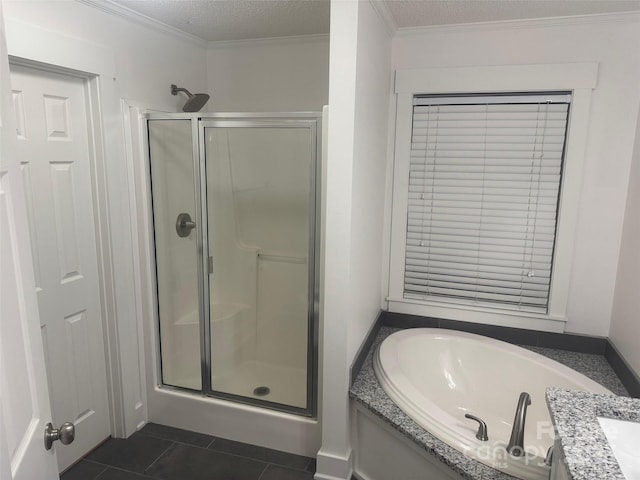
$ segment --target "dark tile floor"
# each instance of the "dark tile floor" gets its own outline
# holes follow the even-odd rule
[[[61,480],[142,480],[146,479],[167,480],[312,480],[315,469],[315,459],[174,428],[151,423],[127,439],[109,439],[94,450],[61,476]]]

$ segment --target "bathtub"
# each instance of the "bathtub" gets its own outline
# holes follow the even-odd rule
[[[550,386],[608,394],[612,392],[583,375],[561,364],[523,348],[482,336],[461,332],[438,329],[419,328],[399,331],[386,338],[374,353],[374,370],[379,383],[392,400],[413,420],[437,438],[479,462],[516,477],[529,480],[548,480],[550,468],[543,463],[546,453],[554,441],[554,431],[545,400],[545,389]],[[531,404],[527,410],[524,444],[525,457],[513,457],[506,452],[519,395],[526,391],[531,395]],[[486,421],[489,441],[481,441],[476,438],[478,423],[464,417],[467,412]]]

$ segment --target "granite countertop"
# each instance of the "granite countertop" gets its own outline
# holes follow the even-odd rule
[[[515,477],[499,471],[470,458],[440,440],[422,428],[404,413],[387,395],[379,384],[374,372],[372,360],[375,349],[386,337],[401,329],[382,326],[366,359],[350,390],[350,397],[364,406],[370,411],[404,435],[425,451],[433,455],[465,479],[476,480],[513,480]],[[629,395],[605,359],[601,355],[584,354],[540,347],[525,347],[569,366],[602,384],[616,394]]]
[[[602,417],[640,422],[640,399],[575,391],[553,388],[547,388],[546,399],[570,476],[575,480],[621,480],[625,478],[612,451],[608,441],[596,417]]]

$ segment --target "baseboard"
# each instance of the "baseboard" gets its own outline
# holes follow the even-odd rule
[[[350,368],[349,385],[351,386],[355,380],[376,338],[383,323],[383,316],[386,312],[381,310],[369,330],[356,355]]]
[[[605,357],[631,396],[635,398],[640,398],[640,378],[617,349],[612,341],[608,339],[605,353]]]
[[[327,453],[321,449],[318,453],[316,459],[316,472],[314,475],[314,480],[350,480],[353,472],[352,463],[352,451],[350,448],[345,457]]]
[[[349,478],[353,479],[354,477],[355,476],[345,478],[333,476],[329,476],[324,474],[321,474],[316,472],[314,475],[313,479],[316,480],[349,480]]]

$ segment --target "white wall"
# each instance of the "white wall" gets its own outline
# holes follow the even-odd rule
[[[401,33],[393,40],[393,69],[460,66],[590,62],[599,61],[598,84],[592,95],[591,115],[578,222],[569,297],[567,331],[592,335],[608,336],[610,322],[631,157],[636,129],[636,118],[640,96],[640,57],[637,50],[640,45],[640,15],[593,17],[589,20],[560,20],[446,27],[424,29],[418,33]]]
[[[287,39],[255,40],[214,43],[207,50],[207,90],[211,95],[211,104],[206,108],[219,112],[248,111],[283,112],[290,111],[312,111],[319,112],[328,102],[329,48],[328,36],[310,36]]]
[[[319,418],[322,425],[322,445],[317,457],[316,479],[349,478],[351,473],[348,416],[348,361],[347,357],[348,291],[350,283],[351,191],[353,165],[354,135],[358,2],[342,2],[337,0],[331,2],[329,101],[328,141],[325,168],[325,182],[323,186],[324,208],[322,223],[323,262],[324,274],[321,280],[321,323],[320,327],[321,347],[321,396]]]
[[[76,1],[18,0],[3,0],[6,19],[14,19],[86,42],[103,46],[112,52],[115,63],[116,88],[122,98],[144,102],[150,105],[172,105],[177,112],[187,98],[182,93],[175,97],[170,94],[170,85],[174,83],[195,93],[206,90],[206,66],[204,45],[200,45],[99,10]],[[53,47],[45,44],[40,46],[43,51]],[[7,41],[11,50],[12,39],[8,37]]]
[[[390,87],[390,56],[391,40],[381,19],[369,1],[354,2],[334,1],[331,6],[331,25],[329,138],[325,186],[326,210],[324,226],[325,246],[322,337],[323,347],[321,420],[322,424],[322,447],[318,455],[316,479],[350,478],[349,410],[348,405],[349,369],[355,354],[380,309],[381,299],[383,215]]]
[[[112,261],[113,284],[105,287],[107,292],[113,287],[114,302],[109,305],[110,332],[118,338],[109,345],[109,353],[120,359],[122,366],[122,391],[117,381],[113,398],[124,398],[124,418],[121,423],[115,422],[113,434],[130,435],[146,418],[146,409],[143,372],[135,367],[141,364],[141,297],[135,280],[136,248],[134,244],[137,223],[132,220],[132,196],[130,166],[125,157],[125,136],[121,106],[121,98],[174,112],[185,100],[170,95],[170,84],[175,83],[196,91],[206,88],[205,48],[200,45],[110,14],[75,1],[52,2],[48,1],[3,1],[9,54],[35,61],[98,75],[100,108],[98,121],[104,142],[96,145],[97,151],[102,152],[104,172],[98,175],[107,183],[99,181],[98,190],[104,189],[108,210],[99,210],[104,224],[110,227],[109,249]]]
[[[352,188],[351,238],[350,243],[351,266],[348,320],[348,350],[347,359],[350,364],[377,316],[383,300],[382,284],[383,270],[383,240],[388,133],[389,129],[389,106],[391,99],[391,36],[381,18],[370,2],[362,2],[358,13],[354,137]]]
[[[621,247],[613,306],[611,326],[609,337],[636,374],[640,377],[640,296],[638,290],[640,271],[640,112],[639,110],[635,147],[633,154]]]

